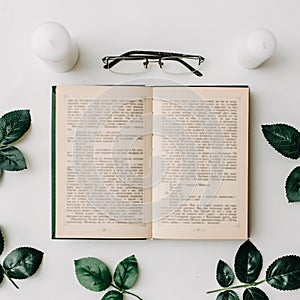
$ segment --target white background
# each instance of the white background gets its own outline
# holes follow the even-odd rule
[[[110,84],[121,83],[135,78],[112,74],[101,67],[101,57],[105,55],[117,55],[132,49],[162,50],[202,54],[206,59],[202,69],[204,76],[199,78],[191,74],[174,77],[163,74],[156,68],[146,76],[175,81],[180,84],[248,84],[251,88],[250,191],[250,239],[262,252],[264,259],[262,278],[267,267],[275,258],[292,253],[300,255],[299,229],[300,225],[300,204],[289,204],[285,196],[284,183],[289,172],[299,163],[283,157],[268,145],[261,132],[261,124],[284,122],[300,128],[299,113],[300,35],[299,0],[254,0],[250,1],[230,0],[141,1],[61,0],[0,0],[0,115],[18,108],[29,108],[32,116],[32,126],[26,137],[17,144],[27,158],[28,170],[13,173],[6,172],[0,182],[0,224],[6,238],[6,249],[0,260],[15,247],[29,245],[44,251],[45,255],[40,271],[28,280],[18,282],[21,290],[17,290],[5,279],[0,288],[0,298],[4,300],[100,299],[103,294],[90,292],[79,285],[74,275],[73,260],[85,256],[94,256],[104,261],[113,269],[120,260],[132,254],[136,255],[140,265],[140,277],[132,291],[149,300],[170,299],[174,300],[191,299],[196,300],[215,299],[217,295],[206,295],[204,291],[218,287],[215,277],[215,268],[219,259],[226,260],[232,267],[234,255],[241,241],[123,241],[51,240],[51,191],[50,186],[51,164],[51,107],[50,86],[58,84]],[[31,35],[36,26],[44,21],[56,21],[64,25],[80,48],[80,60],[72,71],[65,73],[53,73],[33,54],[31,46]],[[243,69],[235,60],[234,51],[236,43],[250,32],[260,28],[270,29],[277,37],[278,47],[274,56],[262,66],[254,70]],[[285,299],[299,299],[300,291],[280,292],[263,283],[262,287],[272,300]],[[148,82],[149,78],[138,77],[140,81]],[[125,299],[134,299],[127,295]]]

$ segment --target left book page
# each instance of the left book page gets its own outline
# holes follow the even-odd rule
[[[152,104],[152,89],[142,86],[59,86],[53,87],[52,104],[52,230],[52,238],[151,238],[151,172],[149,160],[151,156],[152,142],[151,136]]]

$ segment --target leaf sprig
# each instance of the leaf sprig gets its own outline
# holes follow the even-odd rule
[[[206,292],[209,293],[219,293],[216,300],[238,300],[240,299],[238,295],[233,289],[244,288],[243,296],[243,300],[267,300],[269,299],[263,290],[257,287],[259,285],[265,282],[274,288],[284,291],[288,291],[295,290],[300,288],[300,257],[295,255],[289,255],[278,258],[268,267],[264,279],[257,281],[262,269],[262,256],[260,252],[249,239],[239,247],[239,248],[235,256],[234,267],[234,272],[226,262],[219,260],[216,271],[216,277],[217,281],[222,288]],[[236,276],[242,284],[237,285],[233,285]]]
[[[137,280],[139,272],[138,269],[138,263],[134,255],[131,255],[120,262],[117,266],[114,272],[113,277],[108,267],[105,263],[98,259],[93,257],[87,257],[79,259],[74,261],[75,268],[75,272],[77,279],[82,286],[92,291],[96,292],[100,292],[105,290],[109,288],[109,287],[113,287],[114,289],[107,292],[101,299],[104,300],[123,300],[124,294],[128,294],[142,300],[139,296],[129,291],[135,284]]]
[[[0,178],[3,174],[3,170],[10,171],[19,171],[27,168],[26,162],[24,157],[21,151],[16,147],[10,144],[15,142],[23,136],[27,131],[30,127],[31,123],[31,118],[29,110],[16,110],[7,113],[3,115],[0,119]]]
[[[271,124],[269,125],[262,125],[262,131],[266,139],[273,148],[281,154],[286,157],[292,159],[298,159],[300,156],[300,132],[292,126],[285,124]],[[300,165],[291,171],[286,180],[285,187],[287,197],[289,202],[300,202]]]
[[[13,279],[26,279],[36,273],[42,261],[43,257],[43,252],[40,251],[31,247],[19,247],[10,252],[5,258],[2,265],[0,263],[0,285],[3,281],[4,277],[7,277],[12,284],[17,288],[19,288]],[[3,253],[5,245],[5,241],[2,233],[0,229],[0,255]]]

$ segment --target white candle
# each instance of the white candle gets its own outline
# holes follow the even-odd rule
[[[241,66],[247,69],[252,69],[258,67],[273,55],[276,49],[277,43],[275,36],[268,30],[261,29],[251,33],[245,40],[239,42],[236,49],[236,57],[238,61]]]
[[[78,48],[74,41],[70,37],[69,33],[62,25],[55,22],[45,22],[47,23],[40,24],[35,30],[33,34],[32,41],[32,46],[34,51],[39,58],[49,67],[53,70],[57,72],[64,72],[68,71],[74,67],[77,62],[79,57],[79,53]]]

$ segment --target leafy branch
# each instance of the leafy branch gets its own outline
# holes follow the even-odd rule
[[[128,290],[132,288],[135,284],[137,280],[138,276],[138,263],[134,255],[133,255],[126,258],[119,263],[116,268],[112,277],[110,270],[105,263],[98,259],[93,257],[88,257],[79,259],[74,261],[75,267],[75,271],[77,279],[82,286],[92,291],[97,292],[104,291],[110,287],[115,288],[107,292],[102,298],[102,300],[122,300],[125,294],[133,296],[140,300],[142,300],[142,298]]]
[[[239,300],[239,297],[233,289],[245,288],[243,295],[243,300],[267,300],[269,299],[263,290],[257,287],[259,285],[265,282],[274,288],[284,291],[296,290],[300,288],[300,257],[295,255],[289,255],[281,257],[275,260],[266,270],[265,279],[257,281],[262,269],[262,256],[260,252],[253,244],[250,240],[246,240],[239,248],[235,256],[234,267],[234,272],[226,262],[219,260],[216,271],[216,278],[221,288],[209,291],[206,294],[219,293],[216,300]],[[237,285],[233,285],[236,276],[242,284]]]
[[[272,124],[270,125],[262,125],[262,129],[264,136],[271,146],[277,151],[284,156],[291,159],[298,159],[300,156],[300,132],[292,126],[284,124]],[[289,202],[300,202],[300,165],[291,171],[286,180],[285,188],[287,197]]]
[[[0,118],[0,178],[3,174],[3,170],[10,171],[19,171],[27,168],[26,162],[24,157],[21,151],[16,147],[10,144],[21,138],[29,128],[31,124],[31,119],[29,110],[15,110],[17,111],[12,111],[5,114]]]
[[[13,279],[26,279],[34,274],[38,269],[42,261],[43,256],[43,252],[33,248],[29,247],[19,247],[10,252],[5,258],[2,265],[0,263],[0,285],[5,277],[18,289],[19,288]],[[0,229],[0,255],[4,252],[5,240]]]

